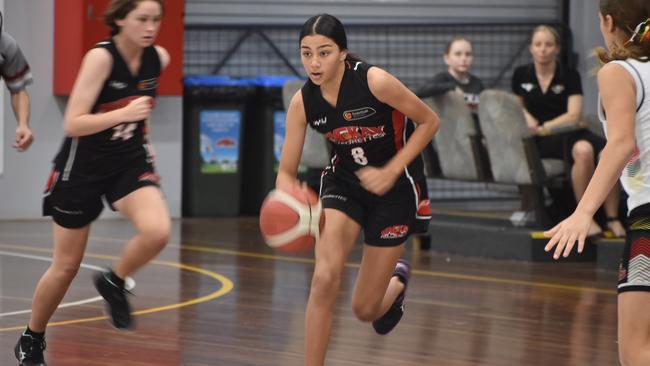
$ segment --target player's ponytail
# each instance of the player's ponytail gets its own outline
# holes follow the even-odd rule
[[[603,48],[597,48],[595,52],[597,56],[602,63],[606,63],[615,60],[625,60],[631,58],[646,62],[650,56],[650,2],[647,0],[600,0],[600,12],[603,17],[608,15],[612,17],[615,26],[628,33],[630,37],[623,45],[610,47],[609,52]]]

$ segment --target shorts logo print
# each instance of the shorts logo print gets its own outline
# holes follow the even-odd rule
[[[380,234],[380,238],[383,239],[392,239],[405,237],[408,233],[409,229],[408,225],[395,225],[393,226],[387,227],[382,230]]]

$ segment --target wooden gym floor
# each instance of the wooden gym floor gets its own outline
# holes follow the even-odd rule
[[[104,220],[94,224],[83,266],[48,329],[46,358],[50,366],[103,365],[166,365],[285,366],[302,365],[303,341],[303,318],[313,266],[312,256],[284,256],[273,252],[262,243],[255,218],[197,219],[175,221],[173,239],[159,258],[135,276],[136,284],[132,304],[137,312],[136,332],[119,332],[110,327],[102,315],[102,306],[91,283],[92,273],[109,264],[119,252],[123,243],[133,232],[128,221]],[[370,325],[356,320],[349,306],[361,247],[357,247],[350,257],[337,306],[327,365],[355,366],[370,365],[510,366],[617,365],[615,272],[597,272],[593,263],[529,263],[466,258],[427,253],[411,248],[404,255],[416,268],[410,284],[405,316],[395,330],[387,336],[375,335]],[[49,264],[51,253],[51,225],[49,221],[0,221],[0,365],[16,365],[12,348],[29,318],[30,300],[36,283]]]

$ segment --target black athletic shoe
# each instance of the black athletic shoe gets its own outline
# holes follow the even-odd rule
[[[19,366],[47,366],[44,360],[43,352],[46,348],[46,343],[44,339],[39,339],[26,334],[22,334],[15,347],[15,356],[19,362]]]
[[[404,288],[386,313],[372,323],[374,330],[379,334],[383,335],[389,332],[398,324],[402,317],[404,312],[404,303],[408,282],[411,272],[411,266],[407,261],[400,259],[397,263],[394,272],[394,276],[397,276],[404,285]]]
[[[123,287],[111,281],[110,272],[103,272],[95,274],[94,278],[94,283],[96,288],[99,293],[106,301],[106,309],[111,321],[112,325],[119,330],[127,330],[132,329],[133,323],[132,325],[131,309],[126,295],[130,292]]]

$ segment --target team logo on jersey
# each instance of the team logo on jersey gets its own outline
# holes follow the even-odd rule
[[[112,80],[108,82],[108,84],[109,86],[114,89],[119,90],[126,88],[128,85],[127,83],[115,80]]]
[[[376,110],[370,107],[362,107],[364,108],[360,108],[343,112],[343,118],[347,121],[352,121],[361,119],[369,117],[375,114],[376,114]]]
[[[383,239],[392,239],[405,237],[408,234],[409,228],[407,225],[395,225],[393,226],[387,227],[382,230],[380,234],[380,238]]]
[[[522,89],[523,89],[527,92],[529,92],[533,90],[535,86],[531,83],[523,83],[520,85]]]
[[[555,94],[560,94],[565,90],[565,86],[560,84],[559,84],[551,87],[551,91]]]
[[[468,107],[472,110],[477,110],[479,105],[480,99],[479,95],[477,94],[469,93],[465,93],[464,95],[464,99]]]
[[[327,123],[327,117],[323,117],[311,122],[315,126],[319,126],[323,125]]]
[[[152,78],[150,79],[140,80],[137,85],[137,89],[140,90],[149,90],[154,89],[158,86],[157,79],[158,78]]]
[[[370,127],[354,126],[348,126],[337,128],[325,134],[325,137],[330,141],[334,143],[343,145],[358,144],[382,138],[386,136],[383,125],[381,126]]]

